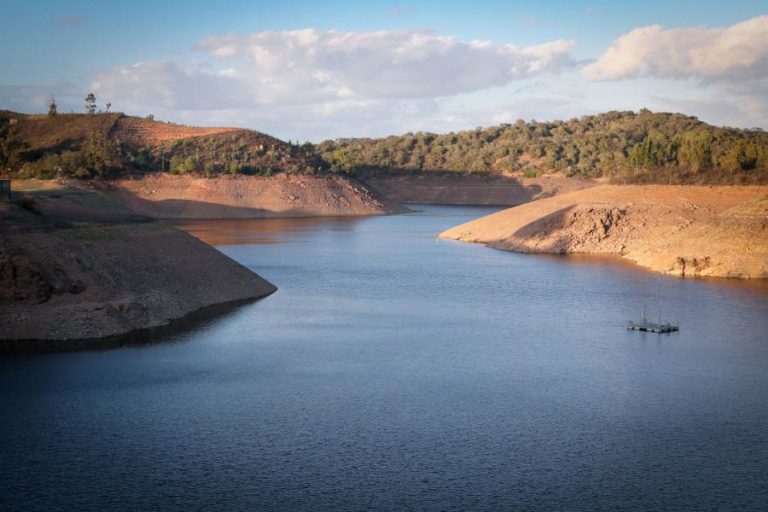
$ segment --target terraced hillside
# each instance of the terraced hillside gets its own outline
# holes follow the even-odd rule
[[[137,146],[156,145],[168,142],[223,133],[231,133],[239,130],[235,128],[219,128],[197,127],[158,122],[143,118],[122,115],[118,117],[110,132],[110,138],[133,144]]]

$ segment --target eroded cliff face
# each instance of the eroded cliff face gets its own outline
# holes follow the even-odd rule
[[[768,277],[768,187],[603,186],[538,201],[503,211],[445,231],[440,237],[487,244],[492,247],[518,252],[612,254],[620,255],[653,270],[677,276],[707,276],[753,278]]]

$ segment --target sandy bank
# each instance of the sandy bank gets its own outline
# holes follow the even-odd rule
[[[517,205],[543,198],[595,186],[595,181],[565,178],[562,174],[543,175],[533,178],[496,173],[490,174],[472,174],[423,172],[418,174],[386,174],[378,172],[370,172],[361,175],[360,180],[380,195],[395,203],[471,205]]]
[[[511,251],[537,253],[563,253],[618,254],[654,271],[680,276],[706,276],[752,278],[768,278],[768,187],[621,186],[602,186],[537,201],[499,212],[448,230],[440,234],[441,238],[483,243],[492,247]]]
[[[0,204],[0,352],[80,348],[98,345],[98,340],[167,325],[212,306],[246,301],[269,295],[276,287],[210,246],[179,230],[142,219],[103,195],[92,191],[61,188],[33,192],[34,203],[27,209],[7,203]]]
[[[368,215],[391,213],[402,210],[397,205],[380,198],[359,183],[341,176],[288,174],[282,173],[272,177],[246,176],[220,176],[212,178],[155,173],[136,179],[122,179],[106,182],[95,182],[94,186],[137,213],[156,219],[204,219]]]

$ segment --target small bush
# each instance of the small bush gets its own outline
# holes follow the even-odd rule
[[[32,196],[26,195],[21,196],[16,203],[18,206],[25,210],[38,215],[41,213],[37,206],[35,199]]]
[[[526,178],[535,178],[541,175],[541,171],[537,169],[527,168],[524,172],[523,176]]]

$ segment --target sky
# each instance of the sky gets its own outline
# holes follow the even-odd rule
[[[99,107],[168,121],[205,126],[233,126],[253,128],[287,140],[316,142],[338,137],[374,137],[420,131],[446,132],[517,121],[566,119],[613,110],[680,111],[716,125],[768,129],[768,0],[675,2],[651,0],[641,2],[609,1],[339,1],[135,1],[127,2],[0,0],[0,108],[24,112],[46,112],[48,99],[54,96],[61,112],[84,112],[84,96],[93,91]]]

